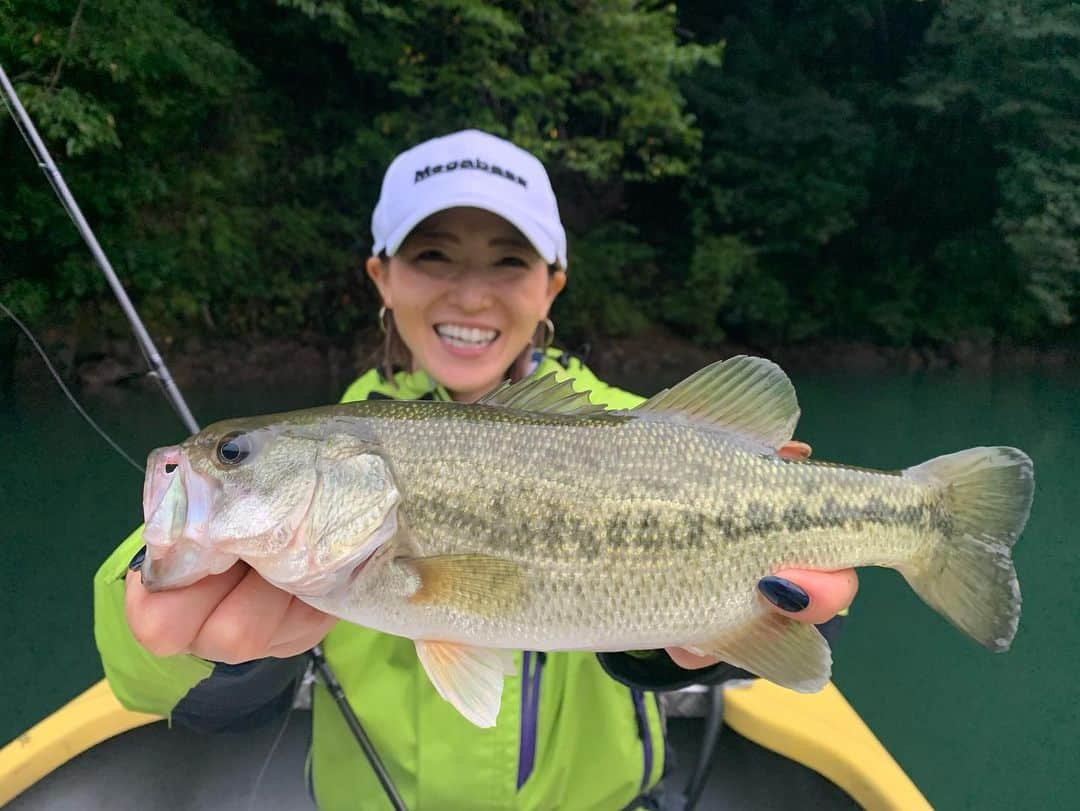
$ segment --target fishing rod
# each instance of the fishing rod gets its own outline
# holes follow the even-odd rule
[[[104,275],[133,329],[143,354],[151,368],[150,374],[160,381],[168,400],[191,434],[197,434],[200,428],[112,266],[76,201],[2,66],[0,64],[0,95],[28,146]],[[324,657],[320,646],[316,646],[309,654],[312,665],[329,691],[377,777],[395,811],[407,811],[385,767]],[[31,341],[43,356],[67,395],[98,432],[104,434],[88,416],[52,369],[44,353],[30,334]],[[21,323],[4,307],[20,327]],[[122,456],[129,457],[117,448]]]
[[[155,345],[82,212],[74,198],[2,66],[0,64],[0,89],[5,103],[23,137],[85,243],[110,286],[133,330],[153,375],[160,381],[170,403],[191,434],[197,434],[200,429]]]

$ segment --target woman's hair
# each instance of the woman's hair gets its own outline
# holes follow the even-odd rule
[[[385,334],[377,363],[377,368],[384,379],[393,384],[395,371],[404,369],[411,370],[413,361],[412,355],[397,329],[392,310],[382,311],[380,326]],[[532,351],[537,344],[537,333],[542,327],[538,324],[531,343],[516,357],[504,376],[515,383],[526,376]],[[389,256],[381,250],[377,257],[386,267],[389,263]],[[556,262],[548,266],[549,273],[553,274],[562,269]]]

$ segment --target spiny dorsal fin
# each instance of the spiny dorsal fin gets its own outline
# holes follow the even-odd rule
[[[774,363],[766,359],[746,356],[737,356],[711,364],[676,385],[657,394],[634,409],[634,413],[644,412],[675,415],[712,424],[723,430],[767,444],[770,448],[777,449],[791,438],[800,413],[794,389],[786,374]]]
[[[506,382],[479,400],[476,404],[512,408],[517,410],[569,416],[583,416],[604,413],[605,407],[592,404],[587,392],[577,392],[569,379],[558,381],[555,372],[551,372],[539,378],[530,378],[514,383]]]

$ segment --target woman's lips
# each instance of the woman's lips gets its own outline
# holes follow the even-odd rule
[[[434,330],[442,347],[450,354],[460,357],[475,357],[484,353],[501,337],[499,331],[491,328],[451,323],[440,323],[435,325]]]

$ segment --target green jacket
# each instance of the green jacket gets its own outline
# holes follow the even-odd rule
[[[665,767],[662,723],[655,695],[624,685],[607,674],[593,653],[519,653],[517,675],[507,677],[497,725],[489,730],[473,726],[436,694],[417,658],[412,641],[341,622],[325,637],[324,652],[408,807],[413,810],[552,809],[622,809],[658,781]],[[211,695],[224,684],[230,728],[258,722],[284,710],[292,693],[287,689],[302,668],[302,657],[294,661],[265,660],[235,667],[214,664],[189,655],[156,658],[136,643],[123,617],[124,577],[128,562],[141,546],[141,530],[135,531],[102,566],[95,579],[95,632],[108,680],[121,702],[131,709],[163,715],[194,726],[215,727],[202,721],[220,711]],[[324,809],[389,808],[379,784],[328,692],[319,684],[314,691],[312,746],[308,764],[310,783],[319,806]],[[378,397],[401,399],[447,398],[425,373],[397,373],[392,383],[372,369],[347,388],[343,402]],[[642,399],[601,382],[578,359],[549,349],[533,374],[559,373],[608,408],[630,408]],[[265,689],[228,689],[272,668],[270,698]]]

